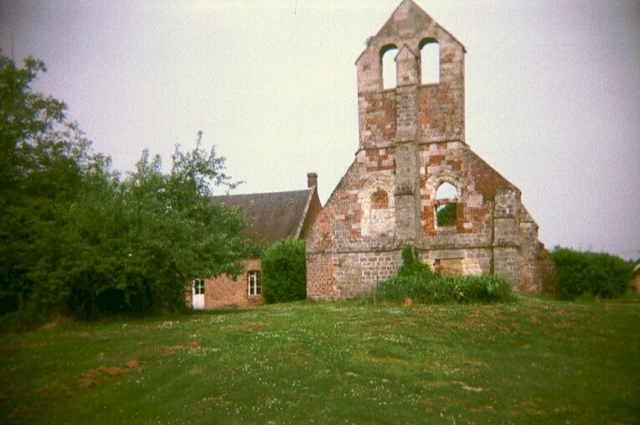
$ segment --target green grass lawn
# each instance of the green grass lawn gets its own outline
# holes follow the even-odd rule
[[[97,324],[63,321],[29,333],[0,336],[0,423],[335,423],[339,422],[360,423],[640,423],[640,304],[616,302],[570,303],[521,297],[517,302],[499,305],[394,306],[365,304],[358,302],[322,303],[297,303],[157,318],[133,319],[120,318]]]

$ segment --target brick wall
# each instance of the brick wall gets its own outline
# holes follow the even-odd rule
[[[248,272],[261,270],[259,259],[250,259],[243,261],[245,268],[245,273],[240,274],[235,280],[230,276],[224,275],[214,278],[205,278],[205,309],[229,306],[258,305],[263,303],[262,296],[248,296]]]

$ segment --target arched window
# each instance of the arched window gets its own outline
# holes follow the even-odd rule
[[[436,199],[440,200],[449,199],[456,199],[458,194],[457,189],[454,185],[448,182],[443,182],[438,188],[436,192]]]
[[[438,188],[436,192],[435,208],[436,226],[437,228],[450,227],[456,226],[457,222],[457,205],[458,195],[457,188],[452,184],[444,181]]]
[[[395,88],[397,83],[397,72],[395,58],[398,52],[398,48],[394,45],[387,45],[381,49],[382,78],[383,82],[383,89]]]
[[[426,39],[421,42],[420,47],[421,69],[421,84],[438,84],[440,81],[440,49],[439,44],[436,40],[430,39]]]

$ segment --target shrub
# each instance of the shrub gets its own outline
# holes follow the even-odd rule
[[[400,268],[397,276],[382,282],[378,286],[375,294],[376,300],[398,303],[402,303],[408,299],[415,303],[432,304],[458,302],[463,303],[483,302],[485,303],[506,301],[512,298],[513,293],[511,284],[505,279],[496,275],[478,276],[440,276],[433,272],[429,266],[421,262],[416,249],[409,246],[403,249],[402,254],[403,264]]]
[[[408,299],[415,303],[430,304],[453,303],[480,303],[503,302],[512,299],[512,285],[505,279],[496,275],[476,276],[438,276],[427,281],[416,276],[399,276],[382,282],[378,287],[376,293],[376,299],[396,303],[401,303]]]
[[[305,254],[305,246],[304,241],[287,238],[275,244],[264,251],[261,257],[261,263],[263,276],[262,289],[263,297],[266,303],[272,303],[302,300],[306,298],[306,277]]]
[[[614,298],[623,295],[628,287],[632,274],[632,265],[619,257],[604,253],[585,252],[577,251],[566,248],[556,247],[551,255],[554,263],[558,280],[558,297],[565,299],[574,299],[580,295],[587,294],[604,298]]]
[[[419,257],[419,251],[414,246],[405,246],[402,251],[401,256],[402,256],[403,264],[398,271],[398,277],[411,276],[418,277],[426,281],[430,280],[437,277],[437,274],[427,265],[422,262]]]

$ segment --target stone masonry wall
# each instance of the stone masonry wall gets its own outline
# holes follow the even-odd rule
[[[356,62],[358,73],[358,94],[360,129],[360,148],[366,148],[374,146],[383,147],[392,145],[398,140],[396,130],[408,125],[416,130],[416,136],[423,142],[458,140],[464,141],[464,47],[412,1],[403,1],[380,31],[368,41],[368,46]],[[438,84],[420,85],[420,50],[423,45],[434,42],[439,44],[440,58],[440,79]],[[391,46],[398,48],[396,89],[383,90],[381,55]],[[397,108],[405,102],[396,102],[398,97],[415,96],[415,111]],[[396,119],[396,114],[414,117],[410,120]],[[407,140],[402,135],[399,140]]]
[[[536,291],[539,287],[537,275],[538,227],[522,204],[520,191],[474,153],[464,140],[464,47],[411,0],[403,0],[400,5],[357,60],[360,139],[354,161],[318,216],[307,239],[307,293],[310,298],[351,298],[373,290],[379,282],[395,275],[401,263],[401,249],[409,243],[420,250],[423,261],[444,274],[478,275],[496,273],[512,281],[517,290],[524,292]],[[440,49],[440,81],[435,84],[422,85],[420,79],[420,50],[424,43],[438,42]],[[382,55],[391,46],[396,47],[397,83],[395,88],[384,90],[382,84]],[[447,205],[455,205],[454,222],[438,223],[437,210]],[[438,197],[438,190],[444,183],[455,187],[455,194],[445,198]]]

